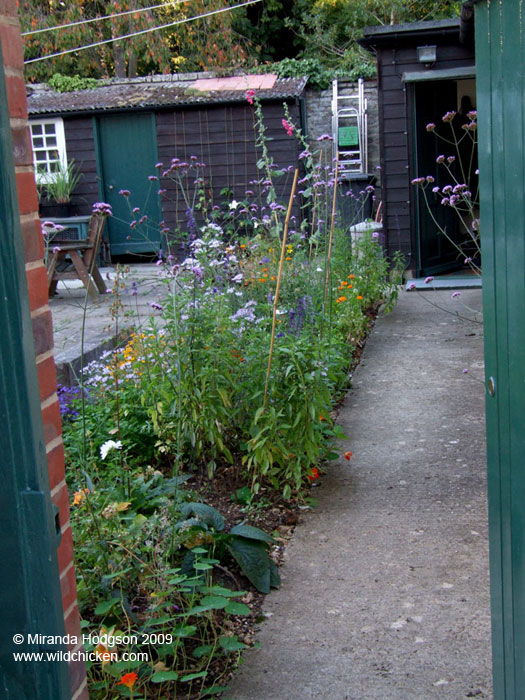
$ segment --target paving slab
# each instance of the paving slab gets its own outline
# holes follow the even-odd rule
[[[465,290],[453,300],[449,290],[432,293],[402,292],[396,309],[388,316],[379,316],[337,420],[349,438],[339,444],[340,452],[353,451],[352,459],[333,461],[313,494],[320,504],[299,523],[286,553],[281,588],[265,599],[266,618],[257,633],[262,648],[248,651],[224,698],[239,700],[438,700],[491,697],[490,625],[482,333],[477,312],[481,309],[481,290]],[[458,310],[472,320],[458,318]]]
[[[118,272],[116,267],[100,268],[108,290],[107,295],[101,295],[97,300],[87,299],[85,289],[80,281],[67,281],[58,283],[57,292],[49,301],[53,319],[55,358],[60,382],[69,384],[74,383],[80,366],[80,358],[83,354],[85,363],[97,358],[109,347],[113,345],[117,329],[135,328],[146,326],[151,318],[160,314],[150,305],[160,303],[167,294],[162,271],[154,264],[142,264],[124,265]],[[117,277],[119,281],[117,294],[115,288]]]

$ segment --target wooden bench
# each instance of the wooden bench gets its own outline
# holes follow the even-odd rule
[[[97,212],[90,217],[86,239],[73,241],[60,239],[60,231],[50,239],[46,265],[47,269],[48,292],[50,297],[55,294],[58,281],[80,279],[84,285],[90,298],[95,299],[101,294],[105,294],[107,290],[97,265],[97,258],[99,253],[106,216]],[[68,255],[72,262],[66,270],[57,269],[65,260]]]

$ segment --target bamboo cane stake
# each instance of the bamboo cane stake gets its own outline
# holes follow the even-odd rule
[[[287,236],[293,203],[298,177],[298,170],[296,167],[285,221],[281,249],[281,253],[278,270],[273,306],[273,313],[271,339],[264,394],[263,406],[266,406],[269,382],[273,355],[275,340],[275,335],[277,316],[277,310],[279,295],[282,274],[282,270],[284,265]]]
[[[339,162],[337,158],[336,162],[334,180],[334,189],[333,193],[332,210],[330,231],[328,252],[326,264],[325,277],[324,309],[325,309],[328,296],[328,291],[331,268],[331,261],[333,242],[335,222],[335,217],[337,193],[338,173]]]

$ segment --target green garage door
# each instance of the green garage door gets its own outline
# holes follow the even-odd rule
[[[147,177],[156,174],[157,149],[154,114],[148,113],[130,114],[132,113],[100,117],[97,121],[98,165],[103,199],[113,207],[113,217],[108,218],[108,225],[111,255],[143,254],[157,252],[160,246],[160,238],[158,222],[162,219],[158,192],[158,182],[150,182]],[[148,217],[143,223],[131,229],[130,224],[133,220],[138,221],[143,216]],[[128,190],[131,194],[128,198],[118,194],[122,190]],[[140,207],[140,214],[132,214],[133,207]]]
[[[523,2],[518,0],[484,0],[476,4],[476,40],[482,245],[487,395],[488,490],[491,556],[491,584],[493,628],[494,700],[523,700],[525,696],[525,184],[525,43]]]

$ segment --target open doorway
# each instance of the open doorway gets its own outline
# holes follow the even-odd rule
[[[472,139],[462,139],[458,150],[453,143],[446,143],[426,128],[428,124],[435,123],[439,132],[453,141],[449,125],[442,122],[442,116],[452,111],[457,113],[451,123],[458,141],[466,134],[462,127],[468,120],[467,113],[476,107],[475,79],[470,79],[447,80],[416,82],[413,86],[412,114],[413,134],[413,177],[430,176],[436,178],[433,186],[441,188],[449,184],[466,182],[475,197],[477,192],[477,152],[472,153]],[[450,272],[465,268],[465,258],[475,254],[470,244],[472,240],[465,227],[471,225],[468,214],[464,215],[464,223],[453,208],[442,204],[441,196],[434,196],[428,187],[427,202],[418,188],[413,208],[415,240],[415,249],[417,253],[417,275],[422,276]],[[450,165],[453,177],[448,174],[445,167],[437,163],[439,155],[456,156],[456,161]],[[459,161],[463,160],[463,169]]]

